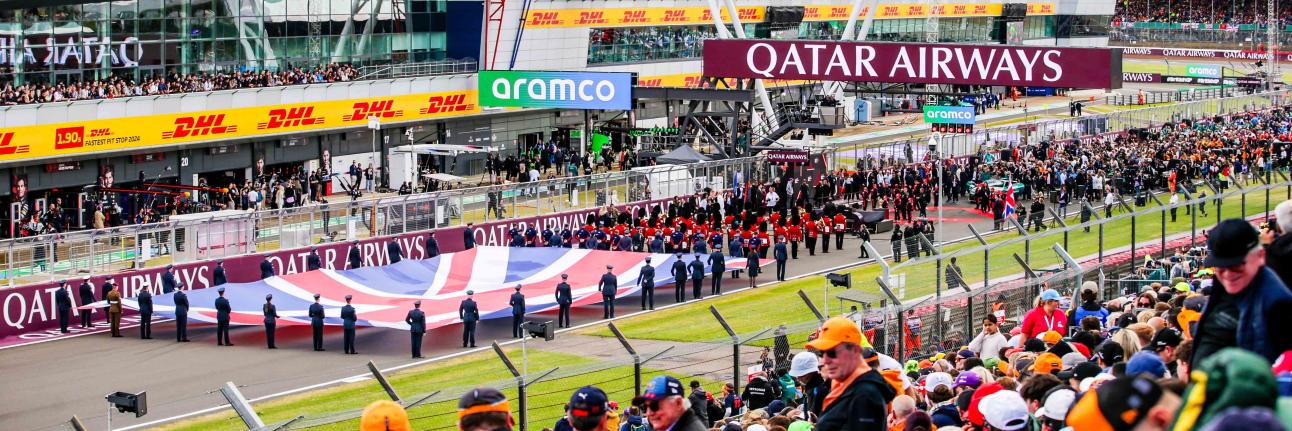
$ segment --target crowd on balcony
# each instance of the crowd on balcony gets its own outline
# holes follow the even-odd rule
[[[10,82],[0,85],[0,106],[5,106],[83,100],[98,100],[125,97],[159,95],[250,88],[351,81],[359,78],[359,70],[348,64],[330,64],[316,67],[302,67],[279,71],[240,71],[232,72],[156,75],[145,77],[137,81],[129,77],[115,76],[89,81],[27,83],[17,84]]]
[[[1243,0],[1232,2],[1216,2],[1209,0],[1127,0],[1117,2],[1113,22],[1120,23],[1151,22],[1212,24],[1223,25],[1266,24],[1267,3],[1263,1]],[[1281,26],[1292,23],[1292,1],[1279,0],[1277,7],[1277,24]]]

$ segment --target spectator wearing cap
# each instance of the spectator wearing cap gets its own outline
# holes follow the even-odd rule
[[[1181,404],[1180,397],[1161,388],[1156,381],[1146,376],[1128,376],[1105,382],[1094,389],[1086,391],[1070,408],[1066,417],[1066,425],[1076,430],[1167,430]]]
[[[633,404],[645,406],[646,417],[653,430],[666,431],[703,431],[707,430],[691,410],[690,401],[684,396],[681,382],[670,376],[657,376],[646,385],[642,394],[634,399]]]
[[[1065,421],[1067,414],[1071,407],[1076,396],[1076,392],[1064,385],[1052,387],[1044,396],[1041,407],[1034,412],[1035,419],[1040,422],[1042,429],[1055,431],[1063,429],[1066,425]]]
[[[1036,338],[1048,331],[1055,331],[1061,334],[1066,332],[1067,319],[1065,313],[1059,307],[1061,297],[1055,289],[1047,289],[1042,293],[1038,306],[1027,313],[1024,318],[1022,325],[1022,336],[1026,339]]]
[[[324,351],[323,344],[324,309],[320,302],[320,294],[313,294],[314,303],[310,305],[308,312],[308,316],[311,320],[313,347],[313,351]]]
[[[603,319],[610,319],[615,317],[614,302],[618,288],[618,282],[617,278],[613,273],[613,265],[606,265],[606,273],[602,275],[598,285],[598,289],[602,295],[603,301]]]
[[[409,311],[406,316],[405,323],[409,325],[411,337],[411,354],[413,359],[422,358],[421,350],[423,338],[426,331],[425,322],[425,313],[420,309],[421,301],[416,299],[413,304],[414,308]]]
[[[1147,350],[1138,352],[1126,363],[1126,376],[1134,376],[1142,374],[1146,374],[1155,379],[1166,377],[1166,367],[1162,360],[1156,353]]]
[[[214,307],[217,312],[217,344],[232,346],[229,336],[229,328],[231,312],[231,307],[228,299],[224,297],[225,288],[220,286],[217,290],[218,296],[214,302]]]
[[[689,385],[691,392],[688,396],[691,411],[701,424],[710,424],[708,413],[708,401],[710,397],[708,393],[702,388],[698,380],[692,380]],[[760,408],[763,406],[751,407],[751,409]]]
[[[1056,375],[1069,386],[1074,388],[1078,388],[1083,380],[1094,377],[1099,374],[1102,370],[1098,364],[1094,362],[1083,362],[1075,365],[1071,370],[1066,370]]]
[[[346,295],[344,298],[346,303],[341,309],[340,315],[343,322],[343,346],[345,354],[357,354],[355,346],[355,334],[357,317],[355,308],[351,305],[352,295]]]
[[[1183,340],[1179,330],[1172,328],[1163,328],[1154,335],[1148,347],[1159,356],[1165,364],[1168,375],[1173,376],[1178,376],[1177,371],[1177,349]]]
[[[982,325],[982,330],[970,343],[968,347],[972,351],[976,353],[978,357],[985,359],[994,358],[999,358],[999,353],[1001,349],[1008,346],[1008,340],[1000,332],[997,318],[994,314],[989,314],[983,318]]]
[[[1019,393],[1007,390],[1002,390],[983,397],[978,405],[984,419],[984,431],[1000,430],[1005,431],[1016,431],[1028,427],[1031,422],[1031,417],[1026,403]]]
[[[510,430],[514,424],[507,398],[498,390],[491,388],[476,388],[465,393],[459,401],[457,414],[458,418],[457,426],[460,431],[489,431]]]
[[[397,403],[389,400],[379,400],[370,404],[364,409],[360,419],[359,431],[412,431],[413,429],[405,409]]]
[[[1266,250],[1260,246],[1259,233],[1246,220],[1230,219],[1222,222],[1212,229],[1207,239],[1208,253],[1203,266],[1215,267],[1216,274],[1207,304],[1197,325],[1192,364],[1226,347],[1237,347],[1259,354],[1271,362],[1283,351],[1292,350],[1292,332],[1283,329],[1292,327],[1292,294],[1273,271],[1265,266]]]
[[[1123,361],[1125,357],[1125,352],[1119,343],[1112,341],[1107,341],[1099,346],[1093,358],[1098,361],[1099,366],[1103,367],[1104,371],[1106,372],[1115,364]]]
[[[950,426],[962,426],[960,415],[954,404],[956,395],[955,388],[959,383],[959,378],[970,376],[977,378],[972,372],[965,372],[957,376],[957,380],[952,381],[949,374],[943,373],[932,373],[926,377],[924,385],[928,400],[928,411],[932,418],[932,424],[939,427]]]
[[[862,357],[862,347],[869,347],[869,343],[863,338],[857,325],[846,317],[840,316],[829,319],[822,327],[816,339],[807,343],[806,347],[822,353],[823,375],[832,380],[831,389],[823,401],[823,412],[818,421],[816,431],[853,431],[884,430],[888,404],[898,393],[878,371],[866,364]]]
[[[819,417],[822,412],[822,405],[827,394],[830,390],[829,382],[820,374],[818,357],[814,353],[805,351],[797,354],[792,358],[788,374],[798,382],[803,391],[803,410]]]
[[[267,346],[268,349],[276,349],[275,341],[276,321],[279,317],[276,311],[276,307],[272,302],[273,294],[267,294],[265,298],[265,303],[262,307],[263,321],[265,327]]]
[[[1266,243],[1265,247],[1267,255],[1266,264],[1280,279],[1286,285],[1292,285],[1292,200],[1281,202],[1275,209],[1274,214],[1275,220],[1271,221],[1262,232],[1262,236]]]
[[[602,390],[594,386],[587,386],[576,390],[572,395],[567,408],[570,425],[577,431],[618,431],[610,429],[614,426],[608,423],[610,409],[608,397]]]

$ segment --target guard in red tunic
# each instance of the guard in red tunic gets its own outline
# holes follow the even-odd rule
[[[842,212],[835,214],[833,218],[836,247],[837,250],[842,250],[843,242],[846,229],[846,218]]]
[[[802,222],[804,225],[807,231],[805,243],[807,251],[809,252],[809,256],[815,256],[815,250],[816,244],[819,234],[819,227],[816,223],[812,221],[810,217],[805,217]]]
[[[802,228],[797,224],[790,224],[787,230],[787,236],[791,245],[791,259],[797,259],[798,246],[803,236]]]

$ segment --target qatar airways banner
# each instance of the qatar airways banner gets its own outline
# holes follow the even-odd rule
[[[905,83],[990,85],[1101,89],[1121,88],[1121,53],[1119,49],[1090,48],[1026,47],[1021,46],[868,42],[830,42],[826,41],[721,39],[705,41],[703,67],[705,76],[728,78],[760,78]]]
[[[1122,49],[1124,55],[1131,56],[1138,56],[1184,58],[1200,58],[1252,60],[1269,59],[1268,53],[1263,51],[1225,50],[1195,49],[1160,48],[1149,48],[1127,47]],[[1292,62],[1292,52],[1275,52],[1275,58],[1280,62]]]
[[[17,336],[27,340],[58,337],[58,323],[54,299],[58,284],[54,281],[0,290],[0,339]],[[365,267],[390,264],[386,243],[398,240],[406,259],[425,259],[430,257],[427,248],[428,230],[359,241],[357,245],[347,241],[318,245],[323,268],[345,270],[350,249],[357,247]],[[582,226],[590,215],[598,214],[598,209],[583,209],[534,217],[516,218],[473,225],[473,235],[478,246],[504,246],[509,240],[508,231],[513,228],[524,230],[530,227],[538,229]],[[227,278],[232,283],[257,281],[260,262],[268,258],[279,275],[305,272],[309,248],[298,248],[223,259]],[[165,268],[157,267],[109,274],[95,274],[91,279],[97,299],[102,299],[101,285],[110,277],[126,297],[132,297],[146,289],[155,294],[161,294],[161,278]],[[175,278],[189,290],[213,287],[214,260],[175,264]],[[462,251],[465,226],[457,226],[433,231],[441,253]],[[618,210],[632,213],[658,205],[666,212],[672,198],[617,205]],[[80,305],[77,288],[83,278],[68,279],[76,306]],[[102,309],[92,310],[94,322],[101,323],[107,318]],[[72,321],[77,322],[80,311],[74,308]],[[132,315],[135,311],[127,310],[126,315]]]

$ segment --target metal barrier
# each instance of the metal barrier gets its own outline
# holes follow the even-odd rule
[[[1121,94],[1105,97],[1105,104],[1120,106],[1147,105],[1178,102],[1198,101],[1217,98],[1230,97],[1246,93],[1246,90],[1231,86],[1226,87],[1195,89],[1184,89],[1172,91],[1163,91],[1145,92],[1141,94]]]

